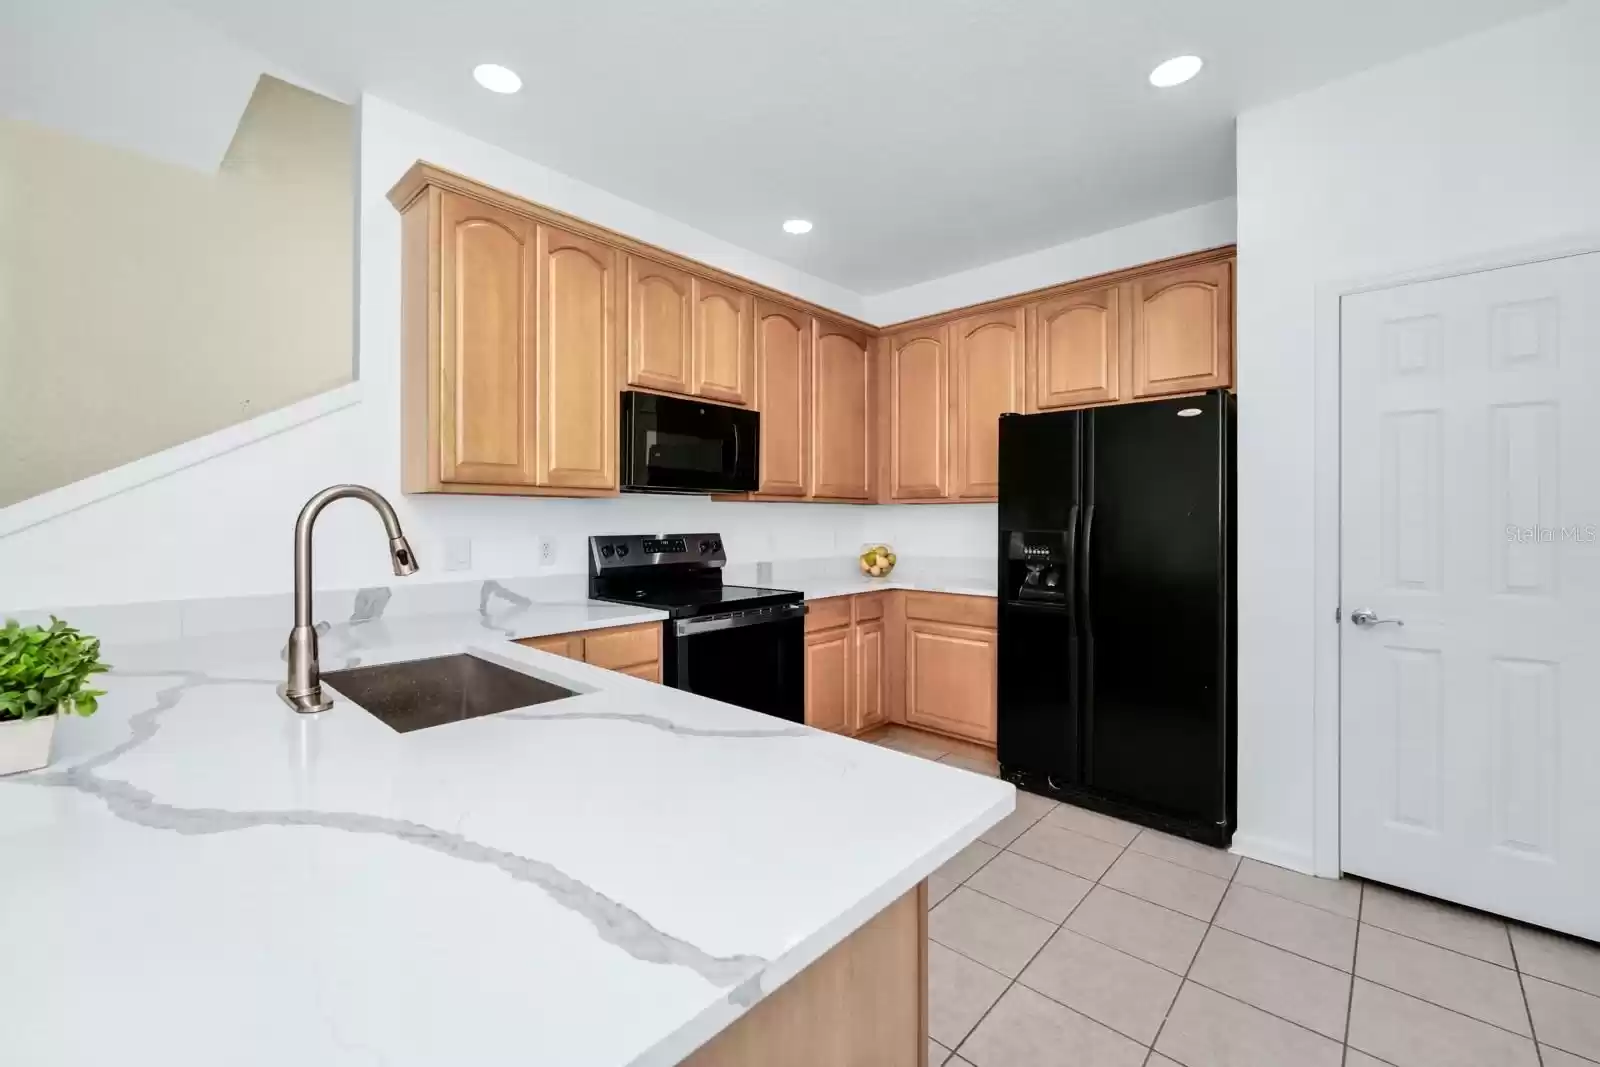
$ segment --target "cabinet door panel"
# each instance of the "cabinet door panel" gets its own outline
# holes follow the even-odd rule
[[[443,482],[530,485],[536,481],[533,434],[534,410],[534,223],[517,215],[450,192],[441,196],[441,348],[440,477]]]
[[[870,378],[867,337],[827,320],[817,319],[813,363],[813,423],[812,428],[813,496],[852,500],[867,500],[870,492],[868,423]]]
[[[538,356],[538,476],[540,485],[608,489],[617,487],[616,315],[617,253],[607,244],[542,225],[538,234],[539,291]]]
[[[856,627],[856,660],[855,675],[856,685],[853,732],[858,733],[887,721],[884,693],[884,656],[885,650],[884,621],[880,618],[863,622]]]
[[[849,626],[807,634],[805,652],[805,723],[816,728],[838,732],[845,732],[851,720],[851,693],[850,650],[852,631]]]
[[[640,626],[605,629],[583,635],[583,660],[589,664],[610,669],[616,669],[659,661],[661,654],[662,628],[660,624],[645,624]]]
[[[942,623],[912,620],[906,623],[905,651],[906,663],[905,696],[907,721],[992,745],[995,739],[995,631]]]
[[[644,680],[661,684],[661,662],[653,662],[619,669],[619,672]]]
[[[1203,390],[1232,384],[1232,322],[1231,263],[1208,263],[1160,273],[1132,281],[1134,311],[1133,396],[1144,397]]]
[[[951,327],[953,381],[955,452],[952,496],[963,499],[998,499],[998,419],[1004,413],[1021,411],[1025,345],[1025,313],[1017,308],[960,319]]]
[[[628,384],[684,394],[692,394],[693,312],[692,278],[687,273],[637,256],[628,256]]]
[[[1045,300],[1031,308],[1033,346],[1030,355],[1030,411],[1050,410],[1118,400],[1121,341],[1118,286],[1108,286]]]
[[[948,430],[950,419],[948,404],[948,357],[945,327],[903,333],[892,338],[889,351],[890,427],[890,495],[892,499],[936,499],[948,496]]]
[[[695,310],[694,339],[694,390],[697,396],[748,406],[753,393],[752,300],[749,294],[705,279],[695,278],[693,284]]]
[[[811,316],[782,305],[760,300],[757,309],[756,406],[761,415],[761,431],[759,493],[803,497],[810,491],[809,481],[811,334]]]

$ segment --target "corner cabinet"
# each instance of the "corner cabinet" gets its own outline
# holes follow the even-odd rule
[[[871,457],[869,433],[872,388],[871,381],[870,339],[865,333],[825,319],[816,318],[812,378],[811,461],[813,476],[811,496],[818,499],[865,502],[871,497]]]
[[[949,399],[948,330],[944,325],[893,334],[887,344],[888,382],[888,498],[892,501],[939,499],[949,496]]]
[[[619,254],[607,245],[455,191],[426,184],[402,205],[402,389],[403,487],[405,491],[574,495],[595,495],[616,492],[615,299]]]
[[[1022,411],[1026,340],[1025,313],[1021,307],[962,318],[951,325],[952,413],[953,460],[951,497],[966,501],[997,500],[999,483],[998,420],[1002,414]]]

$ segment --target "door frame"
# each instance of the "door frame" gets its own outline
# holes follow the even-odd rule
[[[1341,559],[1341,497],[1342,301],[1349,296],[1403,285],[1600,252],[1600,231],[1582,231],[1570,236],[1537,243],[1497,248],[1458,258],[1383,273],[1357,276],[1317,284],[1314,322],[1313,620],[1313,873],[1326,877],[1340,877],[1341,644],[1344,625],[1340,616]]]

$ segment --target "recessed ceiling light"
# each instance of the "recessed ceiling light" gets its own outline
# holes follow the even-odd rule
[[[783,230],[790,234],[798,235],[807,233],[812,230],[813,225],[810,221],[802,219],[790,219],[785,221],[782,225]]]
[[[1164,88],[1179,85],[1193,78],[1202,68],[1203,62],[1199,57],[1191,55],[1183,55],[1168,60],[1155,67],[1148,79],[1153,86]]]
[[[485,63],[474,68],[473,75],[476,81],[485,88],[497,93],[506,94],[514,93],[521,89],[522,79],[513,71],[499,64]]]

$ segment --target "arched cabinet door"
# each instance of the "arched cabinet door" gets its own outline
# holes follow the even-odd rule
[[[630,385],[684,394],[692,394],[693,338],[693,279],[689,273],[631,254],[628,258],[627,294],[628,306],[627,345],[627,380]]]
[[[870,454],[868,430],[871,389],[870,339],[864,334],[845,325],[819,318],[815,320],[812,393],[812,495],[818,498],[866,501],[871,489]]]
[[[696,276],[693,282],[695,315],[694,330],[694,392],[696,396],[743,406],[750,404],[754,393],[753,322],[752,297],[746,292]]]
[[[1232,264],[1226,261],[1186,267],[1135,279],[1131,284],[1133,299],[1133,398],[1140,398],[1198,391],[1232,385]]]
[[[998,423],[1001,415],[1022,410],[1025,351],[1025,312],[1020,307],[961,318],[951,325],[954,458],[952,497],[969,500],[992,500],[998,498]]]
[[[889,339],[889,498],[895,500],[940,499],[949,497],[949,425],[951,421],[948,400],[949,365],[947,326],[936,326],[910,330],[894,335]]]
[[[810,493],[809,434],[812,316],[788,306],[761,299],[756,304],[756,407],[761,415],[761,442],[758,492],[769,495],[803,497]]]
[[[537,456],[539,485],[610,490],[617,487],[616,304],[619,254],[608,244],[549,226],[538,227],[538,421]]]
[[[1118,400],[1123,332],[1119,317],[1122,287],[1109,286],[1070,293],[1039,302],[1030,309],[1033,342],[1028,381],[1030,411],[1048,411]]]
[[[447,191],[439,197],[439,264],[440,292],[438,388],[438,476],[441,483],[501,485],[534,485],[537,477],[534,458],[535,224],[518,214]]]

